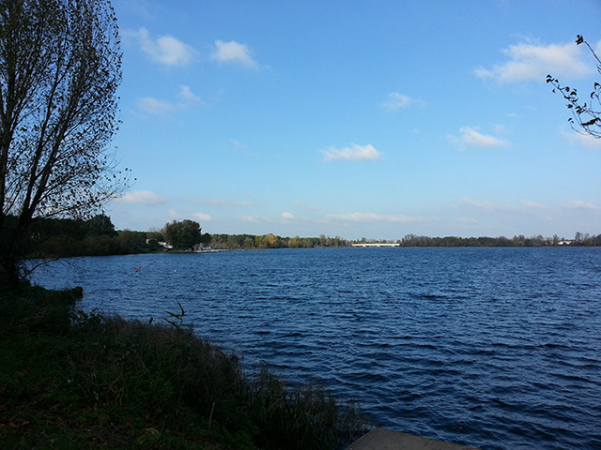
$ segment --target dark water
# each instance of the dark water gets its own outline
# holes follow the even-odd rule
[[[165,310],[177,312],[179,300],[198,333],[241,354],[249,367],[263,361],[282,370],[286,378],[322,382],[341,399],[354,399],[373,425],[487,449],[601,449],[601,249],[587,248],[495,249],[382,249],[334,249],[280,250],[204,254],[142,255],[76,259],[55,269],[38,272],[33,279],[47,287],[84,286],[85,295],[81,306],[141,319],[166,317]]]

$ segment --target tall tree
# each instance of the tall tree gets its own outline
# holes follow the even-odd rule
[[[200,224],[198,222],[186,219],[179,222],[174,220],[173,222],[166,224],[164,231],[164,235],[166,239],[175,249],[182,250],[186,250],[191,248],[195,245],[201,243],[202,240]]]
[[[579,96],[577,90],[568,86],[562,86],[559,80],[548,74],[546,81],[554,86],[553,92],[560,92],[567,102],[567,106],[572,112],[572,117],[568,119],[572,124],[577,124],[579,132],[590,135],[596,138],[601,138],[601,84],[597,82],[594,83],[593,88],[588,97],[584,101]],[[582,36],[577,35],[576,45],[585,44],[596,61],[596,69],[601,76],[601,61],[593,49],[589,44]]]
[[[86,217],[98,211],[104,201],[119,194],[125,186],[127,180],[116,169],[107,147],[118,127],[116,90],[121,80],[121,56],[116,18],[109,0],[0,0],[0,279],[16,283],[19,279],[18,265],[29,228],[35,219],[49,217]]]

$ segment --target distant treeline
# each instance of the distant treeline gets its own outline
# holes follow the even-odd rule
[[[149,231],[116,230],[109,216],[101,214],[87,220],[61,219],[41,219],[35,222],[28,241],[27,254],[29,258],[49,258],[87,256],[98,256],[161,252],[171,250],[167,230]],[[344,247],[350,246],[350,242],[337,236],[333,238],[322,235],[318,237],[283,237],[272,234],[261,235],[239,234],[241,235],[213,234],[204,233],[198,235],[198,241],[202,246],[217,249],[252,249],[285,248]]]
[[[33,226],[27,243],[28,247],[26,252],[30,258],[41,258],[114,255],[154,252],[160,249],[157,233],[126,230],[116,231],[109,217],[105,215],[98,215],[88,220],[58,219],[41,219],[36,221]]]
[[[472,237],[466,238],[450,236],[446,237],[434,237],[418,236],[411,234],[406,236],[398,242],[400,247],[532,247],[555,246],[601,246],[601,235],[592,236],[578,232],[573,239],[569,239],[561,238],[556,235],[551,238],[546,238],[541,235],[527,238],[523,235],[514,236],[513,238],[502,237]]]
[[[169,234],[167,228],[159,231],[146,231],[116,230],[109,216],[101,214],[87,220],[61,219],[45,219],[36,221],[31,231],[26,254],[31,258],[117,255],[169,251],[174,246],[169,246]],[[322,234],[318,237],[283,237],[272,234],[259,235],[243,234],[201,234],[198,227],[197,241],[201,247],[210,247],[214,249],[248,249],[348,247],[356,243],[395,243],[402,247],[532,247],[555,246],[601,246],[601,235],[591,235],[578,232],[573,239],[560,238],[556,235],[548,239],[541,235],[530,237],[519,235],[512,238],[502,237],[429,237],[410,234],[397,241],[386,241],[362,238],[361,240],[349,241],[338,236],[330,237]],[[9,220],[17,219],[9,216]]]
[[[254,249],[277,248],[299,248],[332,247],[348,247],[352,243],[338,236],[333,238],[323,235],[319,237],[283,237],[272,234],[261,235],[239,234],[232,235],[226,234],[212,234],[210,244],[212,248],[219,249]]]

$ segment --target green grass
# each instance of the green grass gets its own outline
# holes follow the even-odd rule
[[[352,405],[342,405],[319,386],[288,386],[284,379],[263,368],[253,375],[243,372],[237,356],[200,338],[182,323],[185,312],[169,313],[164,323],[152,324],[78,311],[75,298],[82,293],[73,291],[51,292],[36,288],[27,288],[19,292],[0,290],[0,438],[3,448],[109,449],[117,448],[172,449],[334,449],[364,429],[363,424]]]

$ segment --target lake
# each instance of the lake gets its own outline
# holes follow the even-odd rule
[[[601,449],[601,248],[341,248],[337,249],[288,249],[190,254],[162,254],[80,258],[58,261],[34,272],[33,281],[48,288],[82,286],[85,292],[80,307],[142,320],[167,318],[165,311],[179,312],[178,301],[185,310],[185,323],[192,324],[198,334],[241,355],[247,368],[266,363],[291,381],[321,382],[341,400],[353,399],[372,425],[486,449]]]

